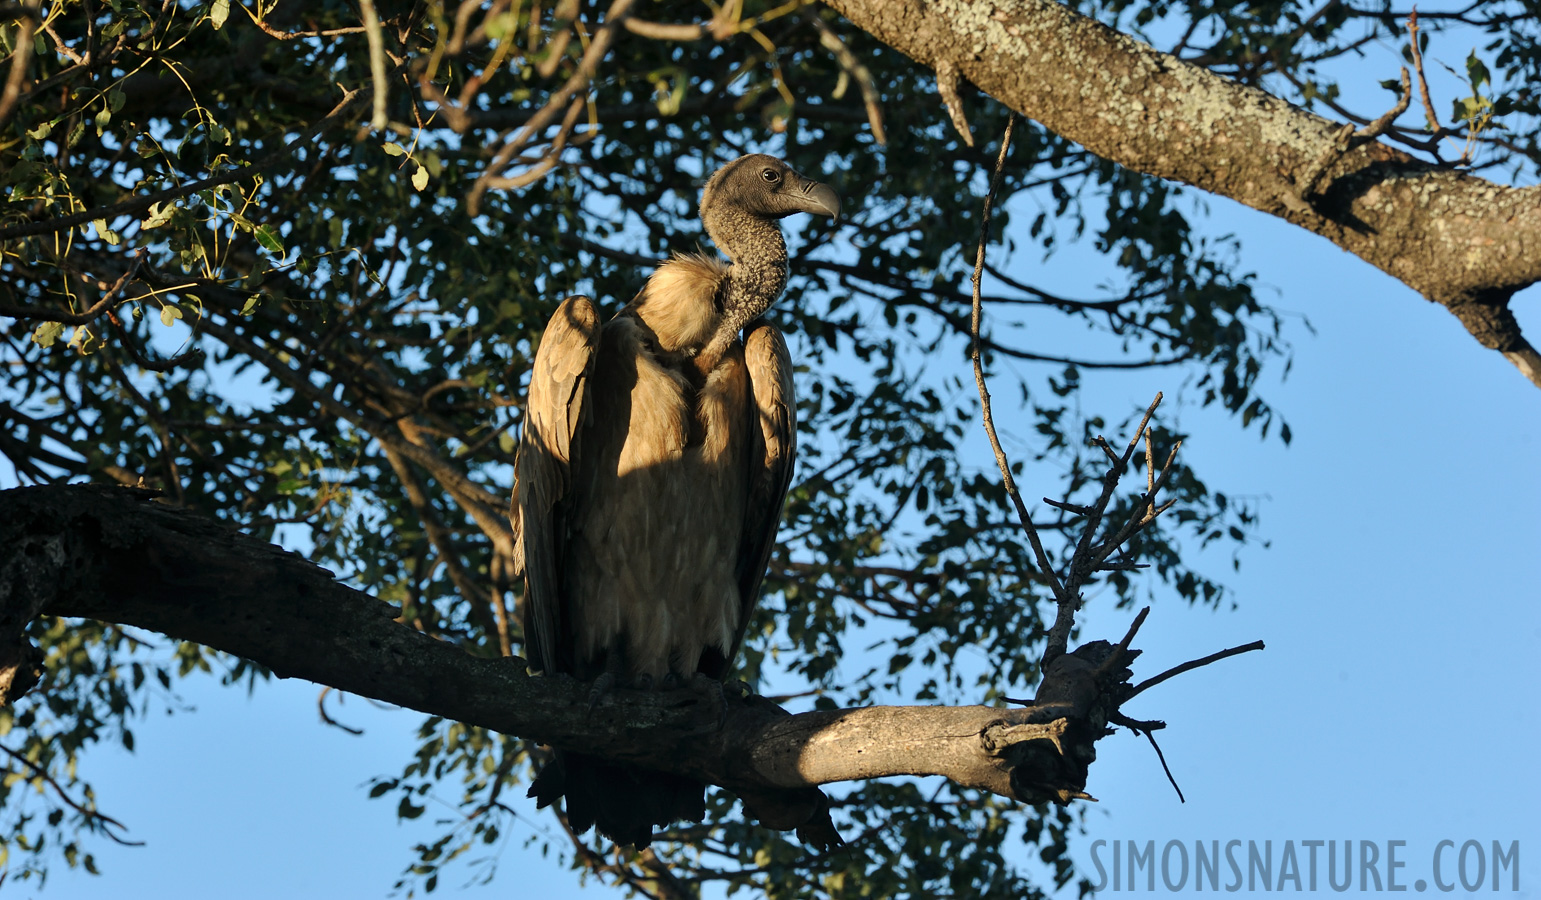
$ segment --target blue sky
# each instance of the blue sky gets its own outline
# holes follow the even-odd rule
[[[1263,638],[1269,648],[1182,676],[1143,695],[1126,711],[1170,725],[1157,736],[1188,801],[1179,804],[1147,742],[1123,732],[1103,741],[1090,777],[1086,835],[1072,846],[1076,861],[1092,874],[1092,841],[1135,842],[1273,841],[1276,855],[1311,840],[1403,841],[1401,884],[1432,878],[1429,860],[1440,840],[1520,841],[1520,891],[1532,896],[1541,882],[1541,787],[1534,761],[1541,721],[1532,692],[1541,680],[1541,592],[1535,571],[1541,548],[1541,392],[1498,355],[1479,347],[1447,312],[1324,240],[1224,200],[1211,198],[1210,234],[1234,232],[1268,302],[1309,319],[1315,334],[1293,321],[1294,368],[1286,381],[1269,374],[1263,391],[1294,429],[1292,445],[1258,438],[1218,411],[1167,406],[1191,437],[1182,451],[1213,486],[1260,498],[1261,536],[1272,544],[1244,551],[1240,572],[1230,572],[1228,551],[1191,557],[1230,586],[1236,609],[1192,609],[1164,596],[1141,632],[1137,678],[1229,646]],[[410,755],[419,716],[351,698],[329,710],[366,734],[359,738],[319,724],[314,684],[279,681],[248,695],[195,677],[178,688],[197,712],[153,716],[136,728],[137,753],[102,747],[85,761],[103,810],[127,823],[144,848],[95,847],[102,877],[56,867],[44,890],[12,883],[7,894],[63,900],[117,896],[162,898],[383,897],[412,855],[410,846],[438,834],[430,824],[396,822],[393,802],[366,800],[368,778],[397,772]],[[560,897],[579,893],[575,876],[521,844],[546,822],[532,807],[501,849],[501,876],[478,894]],[[1122,411],[1180,383],[1180,373],[1087,374],[1088,391]],[[1052,257],[1033,273],[1039,283],[1084,297],[1095,282],[1072,250]],[[1086,638],[1121,636],[1132,614],[1092,602],[1084,619]],[[1514,302],[1530,335],[1541,335],[1541,291],[1533,287]],[[936,379],[955,371],[970,380],[961,358],[933,362]],[[450,894],[475,872],[462,867],[440,885]],[[985,465],[989,452],[980,430],[971,436]]]

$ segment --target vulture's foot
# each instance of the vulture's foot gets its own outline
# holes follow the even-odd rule
[[[631,682],[631,687],[636,690],[641,691],[652,691],[654,687],[654,679],[652,675],[648,673],[641,673],[634,677]]]
[[[594,681],[588,696],[588,713],[592,714],[602,698],[613,691],[617,687],[618,679],[614,672],[607,671],[600,674]]]
[[[690,679],[689,686],[691,690],[704,695],[718,712],[717,730],[721,730],[727,724],[728,706],[723,682],[698,671]]]
[[[724,683],[723,686],[726,692],[733,695],[737,699],[742,700],[746,700],[754,695],[752,689],[748,683],[739,679],[734,679]]]

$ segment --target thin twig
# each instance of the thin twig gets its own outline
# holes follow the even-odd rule
[[[1051,506],[1074,514],[1083,516],[1089,514],[1090,510],[1086,507],[1073,504],[1044,497],[1042,501]]]
[[[862,93],[864,104],[874,139],[880,146],[886,145],[886,136],[879,101],[879,94],[870,71],[856,56],[839,36],[826,24],[818,12],[809,7],[803,10],[803,17],[814,25],[820,36],[820,42],[823,47],[833,53],[842,70],[855,80]],[[968,146],[973,146],[970,138]]]
[[[631,33],[649,39],[677,42],[691,42],[705,38],[711,32],[706,24],[677,24],[661,23],[632,18],[628,18],[624,23],[626,30]]]
[[[331,687],[324,687],[318,696],[317,702],[318,712],[322,722],[326,725],[334,727],[356,736],[360,736],[364,734],[363,730],[345,725],[332,718],[325,709],[325,697],[334,689]]]
[[[1181,790],[1174,777],[1154,736],[1153,732],[1148,729],[1142,732],[1149,742],[1157,754],[1158,758],[1167,777],[1177,794],[1181,803],[1185,803],[1185,799]]]
[[[949,59],[943,59],[938,62],[935,70],[938,92],[942,99],[955,129],[971,149],[974,145],[974,140],[958,92],[960,74],[956,63]]]
[[[544,106],[532,117],[501,147],[491,163],[477,179],[467,196],[467,209],[473,216],[477,214],[482,196],[502,177],[501,173],[524,148],[556,118],[580,92],[586,90],[599,66],[607,54],[615,33],[624,22],[635,0],[614,0],[605,13],[605,20],[591,40],[575,71],[561,87],[553,93]]]
[[[1121,467],[1123,461],[1113,449],[1103,436],[1099,435],[1095,438],[1094,443],[1103,450],[1106,455],[1115,468]]]
[[[33,51],[35,29],[40,17],[38,12],[42,0],[31,0],[27,7],[18,14],[22,20],[11,57],[11,65],[4,85],[0,92],[0,129],[6,124],[19,103],[21,86],[30,63]]]
[[[1135,733],[1146,737],[1151,744],[1156,753],[1168,780],[1173,787],[1182,803],[1186,802],[1183,793],[1175,780],[1160,748],[1154,737],[1154,731],[1166,728],[1166,723],[1161,721],[1145,721],[1133,719],[1115,710],[1109,717],[1109,722],[1128,728]]]
[[[1115,453],[1104,437],[1099,435],[1095,442],[1110,459],[1110,467],[1103,477],[1102,491],[1095,503],[1091,505],[1081,535],[1073,551],[1068,568],[1064,592],[1071,601],[1060,608],[1049,633],[1043,665],[1047,665],[1066,650],[1075,612],[1079,610],[1080,587],[1087,576],[1091,575],[1122,541],[1117,537],[1093,549],[1092,540],[1100,528],[1103,517],[1122,474],[1126,471],[1140,438],[1164,395],[1158,392],[1142,418],[1127,448],[1121,456]]]
[[[373,0],[359,0],[361,15],[368,43],[373,89],[373,111],[371,127],[377,130],[383,129],[388,125],[387,108],[387,88],[385,58],[381,25]]]
[[[1202,658],[1183,663],[1145,681],[1134,687],[1124,700],[1124,702],[1175,676],[1242,653],[1265,649],[1265,644],[1261,639],[1244,645],[1223,650]]]
[[[1147,618],[1151,608],[1147,606],[1138,613],[1125,635],[1116,647],[1114,652],[1108,656],[1096,670],[1096,674],[1100,675],[1118,666],[1126,653],[1132,641]]]
[[[118,844],[125,846],[143,846],[143,841],[130,841],[111,832],[112,827],[125,831],[129,830],[121,822],[97,810],[87,808],[72,798],[45,768],[8,747],[0,746],[0,750],[18,762],[26,766],[38,777],[44,780],[58,795],[62,802],[89,820],[94,820],[102,824],[102,833]]]
[[[1343,125],[1298,182],[1298,195],[1303,201],[1316,193],[1317,186],[1333,162],[1356,147],[1372,141],[1384,134],[1390,129],[1396,118],[1406,111],[1411,101],[1411,87],[1408,70],[1404,66],[1400,72],[1401,89],[1397,103],[1383,115],[1356,131],[1351,123]]]
[[[1418,79],[1420,94],[1432,140],[1436,141],[1443,136],[1443,130],[1440,125],[1432,103],[1424,70],[1419,39],[1418,13],[1415,5],[1409,14],[1407,27],[1410,39],[1411,54]]]
[[[147,250],[142,247],[135,252],[134,263],[111,285],[98,281],[98,287],[104,289],[101,299],[81,313],[67,313],[33,309],[0,304],[0,315],[25,320],[38,320],[76,326],[88,324],[101,315],[116,299],[126,285],[134,278],[144,261]]]
[[[982,311],[981,284],[989,233],[990,209],[1000,182],[1016,118],[1013,113],[1008,120],[989,190],[982,206],[981,228],[973,279],[973,297],[971,327],[971,354],[976,382],[982,404],[982,420],[1003,479],[1004,485],[1016,509],[1020,521],[1028,537],[1041,573],[1050,586],[1061,610],[1072,605],[1072,599],[1068,596],[1050,562],[1039,535],[1012,476],[1010,464],[1000,443],[993,420],[990,397],[984,374],[980,342]]]
[[[1109,714],[1109,721],[1114,724],[1121,725],[1135,731],[1150,731],[1166,729],[1167,725],[1164,721],[1156,720],[1140,720],[1132,718],[1118,711]]]

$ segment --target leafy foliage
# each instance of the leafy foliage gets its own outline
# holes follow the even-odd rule
[[[0,118],[0,354],[10,378],[0,393],[0,448],[20,481],[87,479],[162,487],[170,499],[263,537],[281,538],[401,609],[403,621],[482,655],[517,653],[521,640],[504,513],[525,374],[547,317],[566,294],[583,290],[616,310],[660,256],[705,240],[692,212],[704,175],[738,153],[769,151],[838,186],[853,214],[836,226],[791,221],[795,280],[775,315],[795,343],[803,453],[766,594],[743,655],[743,674],[761,687],[825,705],[891,699],[980,702],[1031,686],[1049,607],[998,480],[966,447],[978,413],[971,385],[959,379],[968,325],[966,279],[989,152],[961,141],[934,97],[933,76],[817,7],[751,1],[722,9],[669,0],[631,6],[639,22],[708,24],[663,33],[576,3],[378,3],[379,53],[351,3],[147,3],[113,0],[104,5],[56,4],[0,25],[0,50],[26,74],[16,102]],[[990,304],[1078,336],[1064,350],[998,319],[984,342],[994,365],[1022,364],[1020,441],[1036,462],[1032,481],[1074,497],[1097,480],[1087,442],[1130,410],[1082,411],[1085,371],[1158,367],[1264,432],[1289,429],[1256,390],[1265,367],[1287,357],[1279,317],[1257,300],[1227,241],[1199,234],[1179,188],[1122,170],[1035,126],[1024,127],[1006,166]],[[857,784],[835,800],[851,850],[822,857],[744,821],[729,797],[716,793],[707,824],[682,828],[653,855],[624,858],[578,837],[555,849],[570,863],[653,897],[685,896],[712,882],[784,896],[1030,896],[1017,848],[1037,848],[1062,882],[1074,878],[1063,852],[1074,818],[1062,810],[1017,810],[948,784]],[[76,766],[95,741],[131,741],[133,716],[170,698],[173,678],[216,658],[187,644],[171,655],[99,623],[43,621],[34,635],[49,654],[45,686],[0,717],[5,864],[12,878],[40,877],[51,860],[92,868],[88,841],[114,827],[95,810]],[[531,812],[517,789],[543,751],[517,739],[430,719],[418,755],[372,791],[414,818],[431,791],[467,813],[406,868],[402,889],[431,891],[452,860],[492,877],[497,842]],[[1292,1],[1224,8],[1189,4],[1113,2],[1093,11],[1126,27],[1218,35],[1199,59],[1237,77],[1284,79],[1306,100],[1333,104],[1336,92],[1312,67],[1357,45],[1351,25],[1394,34],[1395,14],[1334,3],[1314,14]],[[1139,548],[1161,579],[1189,602],[1217,603],[1222,587],[1182,564],[1177,537],[1245,544],[1255,512],[1182,469],[1172,483],[1180,506]],[[1463,12],[1499,37],[1468,70],[1474,98],[1457,116],[1535,115],[1536,25],[1499,1]],[[1002,261],[1051,253],[1090,231],[1104,269],[1083,300],[1050,292]],[[1501,132],[1482,119],[1490,160],[1536,160],[1535,132]],[[966,90],[963,103],[981,145],[1005,125],[1002,108]],[[1107,580],[1122,603],[1153,587],[1118,571]],[[229,681],[260,677],[242,662],[223,659]]]

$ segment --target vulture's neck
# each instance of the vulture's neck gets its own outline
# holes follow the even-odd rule
[[[745,325],[761,315],[781,296],[788,278],[788,255],[783,235],[777,221],[751,215],[736,206],[720,210],[702,210],[705,228],[715,244],[732,262],[718,290],[721,315],[713,334],[697,358],[697,364],[703,373],[711,370]]]

